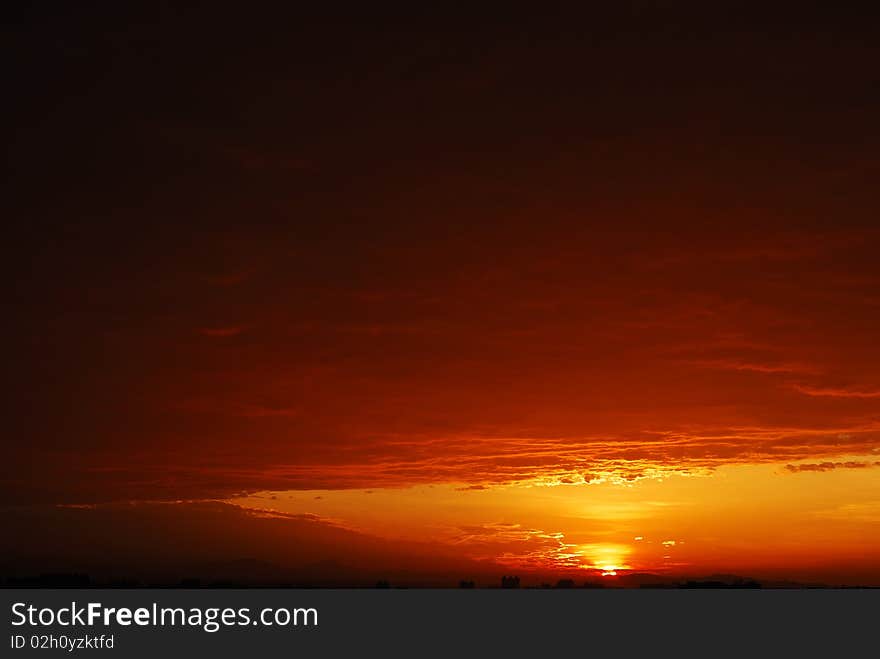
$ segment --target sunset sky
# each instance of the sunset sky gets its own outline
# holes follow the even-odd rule
[[[779,580],[880,585],[880,205],[877,200],[880,97],[880,40],[870,20],[808,3],[752,12],[735,3],[632,3],[623,9],[510,13],[416,9],[236,14],[165,6],[46,9],[20,7],[3,28],[18,57],[6,64],[11,134],[5,164],[5,406],[0,485],[5,514],[0,573],[82,570],[97,574],[186,576],[242,564],[249,580],[275,568],[305,580],[448,582],[520,573],[526,580],[616,578],[631,572],[690,577],[720,573]]]

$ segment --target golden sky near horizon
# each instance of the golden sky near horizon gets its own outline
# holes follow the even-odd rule
[[[582,572],[586,579],[633,571],[678,576],[718,572],[800,579],[837,573],[850,582],[874,574],[880,540],[880,480],[874,470],[880,466],[877,450],[866,456],[841,456],[841,460],[818,463],[739,465],[696,474],[674,473],[627,482],[597,481],[590,484],[531,483],[481,488],[459,484],[419,486],[399,489],[294,491],[257,493],[230,502],[261,513],[311,514],[334,524],[390,540],[436,543],[452,548],[466,558],[498,563],[511,569],[549,574]]]

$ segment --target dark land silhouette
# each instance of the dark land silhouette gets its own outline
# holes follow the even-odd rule
[[[96,578],[84,573],[47,572],[32,575],[8,576],[0,580],[0,589],[78,589],[99,588],[122,589],[152,588],[191,589],[231,588],[365,588],[389,589],[396,588],[522,589],[707,589],[800,589],[833,588],[861,589],[877,587],[802,582],[779,580],[761,580],[733,575],[708,575],[701,577],[676,578],[646,573],[626,575],[617,579],[587,579],[581,582],[571,578],[561,578],[553,584],[545,581],[524,584],[519,575],[504,575],[498,580],[479,581],[471,579],[427,582],[415,579],[394,581],[386,578],[379,578],[370,582],[359,579],[347,580],[341,577],[329,581],[307,580],[292,581],[280,580],[273,581],[240,579],[205,579],[198,577],[188,577],[176,580],[157,580],[130,578]]]

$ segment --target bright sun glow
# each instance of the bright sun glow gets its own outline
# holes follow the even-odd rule
[[[595,544],[586,544],[578,546],[578,553],[587,560],[581,567],[587,569],[600,571],[602,576],[616,576],[619,570],[631,569],[625,560],[632,550],[628,545],[607,543],[597,543]]]

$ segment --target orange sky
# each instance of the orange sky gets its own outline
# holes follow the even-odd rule
[[[111,16],[24,13],[9,36],[18,52],[16,130],[10,149],[11,252],[5,260],[14,310],[4,327],[8,380],[0,489],[15,538],[4,545],[10,572],[66,563],[86,566],[114,529],[125,528],[118,569],[182,571],[201,564],[256,557],[307,576],[325,558],[367,581],[405,563],[409,572],[454,581],[467,574],[588,572],[613,567],[670,575],[720,572],[836,583],[880,583],[880,292],[876,187],[877,41],[862,22],[803,8],[793,14],[697,5],[677,15],[639,4],[591,11],[582,19],[446,12],[401,16],[310,13],[240,26],[241,16],[180,10],[180,16],[129,16],[120,31]],[[54,541],[46,520],[84,538],[68,558],[39,553]],[[189,546],[175,551],[152,536],[164,523]]]
[[[552,573],[572,573],[590,577],[602,572],[625,570],[673,575],[734,571],[764,578],[814,580],[833,578],[853,584],[876,578],[877,547],[880,540],[880,480],[872,470],[880,465],[876,456],[838,463],[802,463],[791,465],[727,466],[710,473],[649,478],[625,484],[608,481],[582,485],[531,483],[481,489],[452,485],[428,485],[395,490],[327,490],[256,494],[233,502],[254,510],[314,514],[339,525],[393,540],[430,542],[448,546],[469,559],[497,562],[512,569]]]

